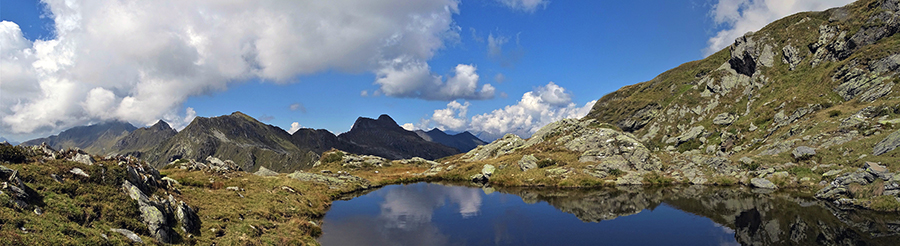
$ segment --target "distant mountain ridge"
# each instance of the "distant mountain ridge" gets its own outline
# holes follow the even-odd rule
[[[426,141],[439,143],[456,149],[462,152],[467,152],[477,147],[477,146],[487,144],[487,143],[467,131],[451,135],[444,132],[439,129],[435,128],[429,131],[416,130],[415,133]]]
[[[313,165],[326,150],[337,149],[353,153],[379,156],[392,159],[405,159],[415,157],[435,159],[460,153],[457,148],[445,146],[438,142],[427,141],[415,133],[401,128],[389,115],[382,115],[376,119],[358,117],[351,130],[338,136],[324,129],[301,129],[291,134],[278,127],[265,124],[239,111],[229,115],[207,118],[198,116],[180,132],[173,129],[165,122],[161,120],[149,127],[137,128],[126,122],[111,122],[87,126],[75,127],[53,136],[26,141],[23,145],[39,145],[45,142],[55,149],[78,148],[101,155],[120,154],[130,155],[144,159],[156,167],[161,167],[176,159],[204,160],[210,156],[234,162],[244,170],[253,171],[263,167],[272,170],[285,172],[307,168]],[[457,134],[463,136],[472,134]]]
[[[118,140],[138,129],[130,123],[118,121],[113,121],[91,125],[74,127],[64,131],[57,135],[53,135],[45,138],[40,138],[27,141],[22,143],[22,145],[40,145],[45,142],[52,148],[57,149],[78,148],[93,153],[104,155],[116,152],[115,145]]]

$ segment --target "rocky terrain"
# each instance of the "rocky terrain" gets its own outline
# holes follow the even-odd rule
[[[746,34],[729,47],[702,60],[687,63],[661,74],[650,81],[624,87],[601,98],[582,120],[567,120],[547,125],[527,140],[509,135],[460,156],[462,162],[475,163],[474,171],[488,166],[499,170],[490,175],[473,171],[467,174],[479,182],[512,185],[592,186],[606,184],[679,184],[742,185],[770,189],[805,187],[820,190],[818,197],[844,205],[895,211],[899,205],[897,148],[900,144],[900,93],[894,89],[900,78],[900,0],[861,0],[849,5],[820,12],[799,13],[774,22],[757,32]]]

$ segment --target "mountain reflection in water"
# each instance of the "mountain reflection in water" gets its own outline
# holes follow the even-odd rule
[[[782,192],[766,192],[740,187],[721,188],[704,186],[687,186],[656,188],[628,187],[601,189],[505,188],[479,188],[428,183],[419,183],[408,185],[392,185],[376,190],[348,196],[346,201],[336,201],[325,217],[322,237],[318,240],[325,245],[597,245],[869,245],[896,245],[900,240],[900,214],[855,210],[843,210],[805,195]]]

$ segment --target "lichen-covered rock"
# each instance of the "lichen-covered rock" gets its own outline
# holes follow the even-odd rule
[[[88,154],[79,152],[72,158],[69,160],[89,165],[93,165],[94,161],[92,157]]]
[[[493,165],[491,165],[487,164],[489,165],[484,165],[482,171],[481,169],[481,174],[488,178],[489,178],[492,176],[496,169]]]
[[[142,240],[138,235],[131,231],[126,229],[110,229],[110,231],[118,233],[124,236],[130,240],[134,243],[140,244],[144,244]]]
[[[486,145],[481,145],[463,155],[461,159],[468,162],[479,161],[511,153],[525,144],[525,141],[515,134],[506,134],[504,137]]]
[[[258,171],[254,173],[254,175],[261,176],[277,176],[278,174],[277,172],[270,170],[262,166],[261,165]]]
[[[297,171],[287,175],[290,179],[291,178],[303,181],[319,183],[324,184],[329,186],[329,188],[336,189],[341,188],[341,186],[350,185],[354,185],[364,189],[371,187],[371,183],[367,180],[356,176],[344,174],[317,174],[300,171]]]
[[[537,163],[538,159],[532,154],[528,155],[524,155],[518,162],[518,165],[522,171],[526,171],[530,169],[537,168]]]
[[[806,160],[816,155],[816,153],[815,149],[807,146],[799,146],[792,151],[792,155],[795,160]]]
[[[673,143],[677,145],[684,143],[697,138],[705,132],[705,127],[701,126],[695,126],[684,132],[678,136],[674,138],[672,138],[666,141],[667,144],[671,144]]]
[[[772,189],[777,189],[776,185],[770,181],[764,178],[752,178],[751,180],[751,184],[752,186],[757,188]]]
[[[177,204],[175,208],[175,214],[177,219],[182,226],[181,229],[186,232],[193,233],[198,233],[201,225],[201,221],[199,217],[194,210],[182,201]]]
[[[722,113],[718,115],[713,119],[713,124],[720,125],[729,125],[733,123],[737,118],[735,115],[728,113]]]
[[[782,60],[784,63],[789,65],[789,70],[793,71],[800,63],[805,57],[794,47],[790,45],[786,45],[782,50],[783,52],[783,56]]]
[[[875,145],[873,149],[873,155],[878,156],[893,150],[900,146],[900,129],[890,134],[882,140]]]

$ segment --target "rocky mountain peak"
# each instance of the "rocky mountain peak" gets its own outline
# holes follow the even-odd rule
[[[162,120],[159,120],[153,125],[148,128],[154,131],[158,131],[173,130],[170,125],[166,122]]]
[[[377,119],[373,119],[365,117],[359,117],[354,124],[351,129],[351,131],[357,130],[368,129],[380,129],[403,130],[391,117],[386,114],[381,114]]]

